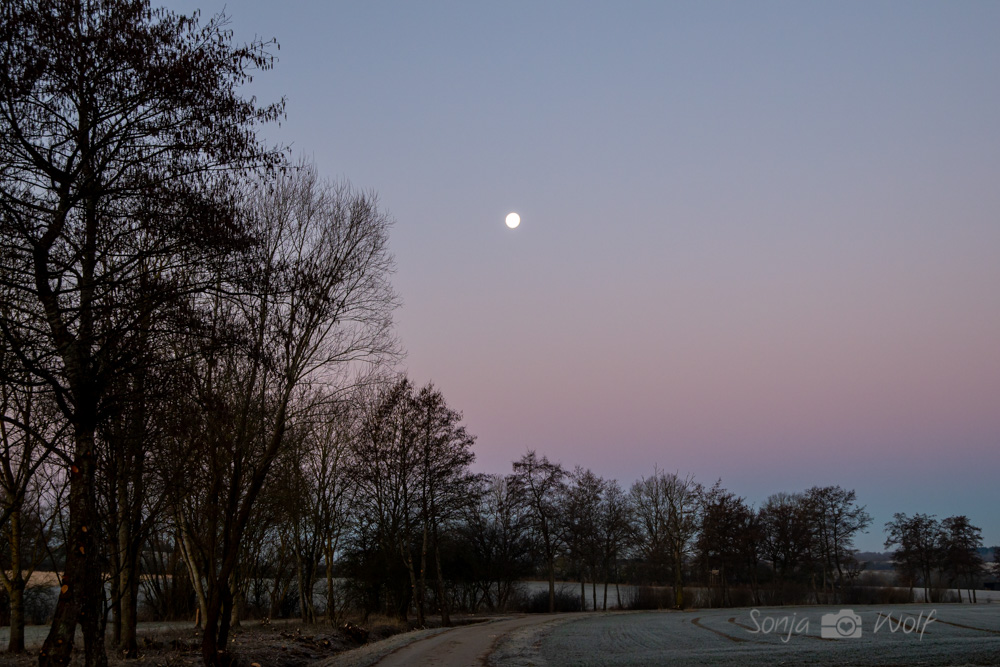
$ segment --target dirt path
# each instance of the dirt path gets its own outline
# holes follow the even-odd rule
[[[535,614],[454,628],[404,646],[383,658],[377,665],[381,667],[429,667],[433,666],[464,667],[481,667],[486,664],[487,657],[500,638],[516,630],[529,626],[541,624],[559,617],[557,614]]]

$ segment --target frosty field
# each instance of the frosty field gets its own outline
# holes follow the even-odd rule
[[[1000,604],[978,605],[891,605],[853,609],[860,619],[861,636],[830,638],[821,636],[821,616],[839,612],[836,607],[792,607],[724,609],[677,612],[624,612],[580,615],[516,632],[500,640],[488,663],[492,665],[705,665],[737,665],[744,667],[786,664],[860,665],[1000,665]],[[852,635],[851,622],[840,627]],[[826,636],[838,631],[831,625]]]

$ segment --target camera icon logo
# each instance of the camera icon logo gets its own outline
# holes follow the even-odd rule
[[[850,609],[843,609],[836,613],[825,614],[821,616],[821,621],[820,636],[825,639],[859,638],[862,633],[861,618]]]

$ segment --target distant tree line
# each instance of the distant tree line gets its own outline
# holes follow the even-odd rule
[[[348,612],[449,620],[453,610],[505,610],[526,604],[519,581],[536,577],[548,580],[544,609],[557,609],[557,579],[580,582],[579,607],[595,607],[621,606],[619,583],[670,587],[665,606],[686,606],[692,589],[709,590],[712,604],[763,603],[840,600],[859,574],[853,539],[872,522],[851,491],[829,486],[773,496],[756,509],[717,483],[707,489],[690,478],[657,470],[626,488],[581,468],[568,470],[531,451],[514,462],[510,475],[473,474],[473,438],[436,386],[418,387],[394,370],[401,353],[391,325],[395,306],[388,218],[374,194],[328,180],[257,138],[259,125],[283,118],[283,103],[263,107],[239,94],[254,72],[272,67],[271,43],[233,44],[224,16],[206,21],[152,8],[147,0],[8,0],[0,11],[0,564],[12,652],[22,652],[32,573],[49,571],[57,594],[50,632],[38,656],[41,667],[68,665],[78,624],[87,667],[107,665],[106,620],[110,616],[115,652],[136,659],[138,619],[190,619],[200,628],[205,665],[228,665],[230,630],[244,618],[300,616],[306,622],[342,620]],[[972,588],[983,564],[970,556],[982,539],[966,518],[897,517],[888,529],[906,585],[930,586],[933,575]]]

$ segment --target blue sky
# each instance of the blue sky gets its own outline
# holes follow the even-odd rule
[[[409,373],[418,385],[433,379],[476,435],[479,469],[501,473],[528,448],[628,483],[658,467],[722,483],[756,503],[772,493],[831,483],[854,489],[875,516],[875,529],[859,546],[879,549],[882,525],[895,511],[969,515],[989,544],[1000,542],[997,477],[1000,466],[1000,186],[1000,4],[993,2],[253,2],[227,3],[238,40],[271,35],[281,43],[276,69],[256,76],[251,91],[263,100],[287,97],[288,119],[265,135],[316,161],[322,173],[376,190],[395,219],[396,286],[405,303],[397,318]],[[213,15],[224,3],[174,0],[167,7]],[[502,224],[510,210],[523,216],[516,231]]]

